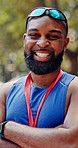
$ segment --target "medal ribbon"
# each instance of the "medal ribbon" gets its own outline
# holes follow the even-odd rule
[[[29,73],[29,75],[27,77],[25,84],[24,91],[26,99],[28,113],[29,125],[29,126],[36,127],[36,126],[40,112],[42,108],[44,102],[51,91],[62,76],[63,75],[63,71],[60,71],[60,72],[55,81],[49,86],[44,95],[42,99],[38,108],[35,120],[34,120],[32,112],[30,105],[30,94],[31,80],[31,73]]]

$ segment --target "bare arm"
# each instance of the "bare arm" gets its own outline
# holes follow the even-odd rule
[[[14,82],[13,81],[11,82],[5,83],[1,85],[0,86],[0,123],[4,121],[5,121],[5,113],[6,107],[5,109],[6,105],[6,97],[10,89]]]
[[[15,81],[4,84],[0,85],[0,123],[5,121],[5,112],[6,108],[5,107],[6,101],[6,97],[10,89],[14,82]],[[6,141],[8,140],[2,140],[4,139],[0,138],[0,148],[6,148],[4,147],[9,148],[21,148],[16,144],[15,144],[12,142]]]
[[[10,142],[6,140],[4,140],[0,138],[0,148],[6,148],[4,147],[9,148],[22,148],[20,147],[16,144],[15,144],[12,142]]]
[[[67,97],[70,97],[70,103],[65,120],[62,126],[60,126],[56,128],[47,128],[49,129],[41,128],[36,128],[30,127],[23,125],[10,121],[5,125],[5,127],[4,134],[6,138],[12,141],[17,144],[23,148],[26,148],[26,145],[31,148],[47,148],[45,147],[52,148],[59,148],[57,147],[64,148],[78,148],[78,78],[77,78],[70,84],[68,92]]]

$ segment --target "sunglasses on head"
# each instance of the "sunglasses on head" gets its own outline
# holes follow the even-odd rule
[[[68,26],[66,16],[60,11],[56,9],[51,9],[43,7],[38,7],[40,8],[36,8],[31,11],[28,16],[26,23],[26,28],[27,26],[27,24],[30,19],[31,18],[36,17],[43,16],[47,15],[55,19],[62,21],[64,21],[66,26],[66,34],[68,31]]]

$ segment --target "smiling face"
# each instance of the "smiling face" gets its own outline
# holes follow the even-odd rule
[[[43,16],[45,17],[37,17],[33,19],[32,19],[28,22],[27,31],[27,32],[24,43],[24,50],[25,60],[27,64],[27,67],[32,71],[37,74],[44,74],[55,71],[60,66],[62,59],[63,52],[66,48],[68,43],[68,38],[65,38],[66,32],[65,28],[62,22],[51,18],[47,16]],[[29,62],[30,60],[31,62],[31,63]],[[30,59],[31,57],[31,61]],[[39,71],[40,69],[40,73]],[[39,72],[36,72],[37,71]],[[43,71],[45,72],[42,72]]]

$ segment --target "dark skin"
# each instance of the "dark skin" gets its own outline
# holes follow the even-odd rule
[[[66,97],[65,115],[65,119],[63,124],[58,126],[59,127],[44,129],[46,128],[36,128],[23,125],[10,121],[5,125],[4,133],[5,137],[13,142],[23,148],[47,148],[45,147],[52,148],[58,148],[58,146],[61,148],[78,148],[78,114],[77,110],[78,106],[78,77],[76,77],[69,85]],[[44,61],[49,60],[50,56],[50,55],[47,51],[46,53],[42,50],[41,52],[37,52],[36,49],[38,47],[42,48],[42,49],[47,47],[48,46],[50,50],[54,50],[55,54],[56,55],[57,55],[63,50],[65,51],[67,47],[69,40],[69,38],[65,37],[65,28],[60,21],[60,24],[59,22],[47,16],[44,17],[32,19],[28,24],[27,31],[27,33],[25,37],[24,47],[27,53],[31,53],[30,52],[35,50],[34,56],[34,60],[35,59],[39,61]],[[36,75],[35,73],[31,72],[32,82],[31,86],[34,86],[42,88],[47,87],[55,80],[58,75],[60,71],[60,67],[58,67],[57,70],[52,73],[47,74],[43,75]],[[5,101],[8,91],[13,83],[14,82],[10,82],[10,86],[8,85],[6,89],[5,83],[1,88],[2,92],[0,99],[0,104],[2,104],[0,110],[0,122],[4,121],[5,119],[5,111],[4,113],[5,105]],[[4,99],[1,98],[4,97]]]
[[[0,87],[1,87],[0,98],[0,123],[4,122],[5,120],[5,108],[6,110],[5,106],[6,102],[6,97],[8,93],[9,89],[10,89],[14,82],[14,81],[10,82],[9,82],[5,84],[2,84]],[[5,140],[1,138],[0,139],[0,146],[1,148],[5,148],[5,144],[6,146],[6,148],[22,148],[13,142],[6,140]],[[5,92],[5,90],[6,90],[6,91]]]

